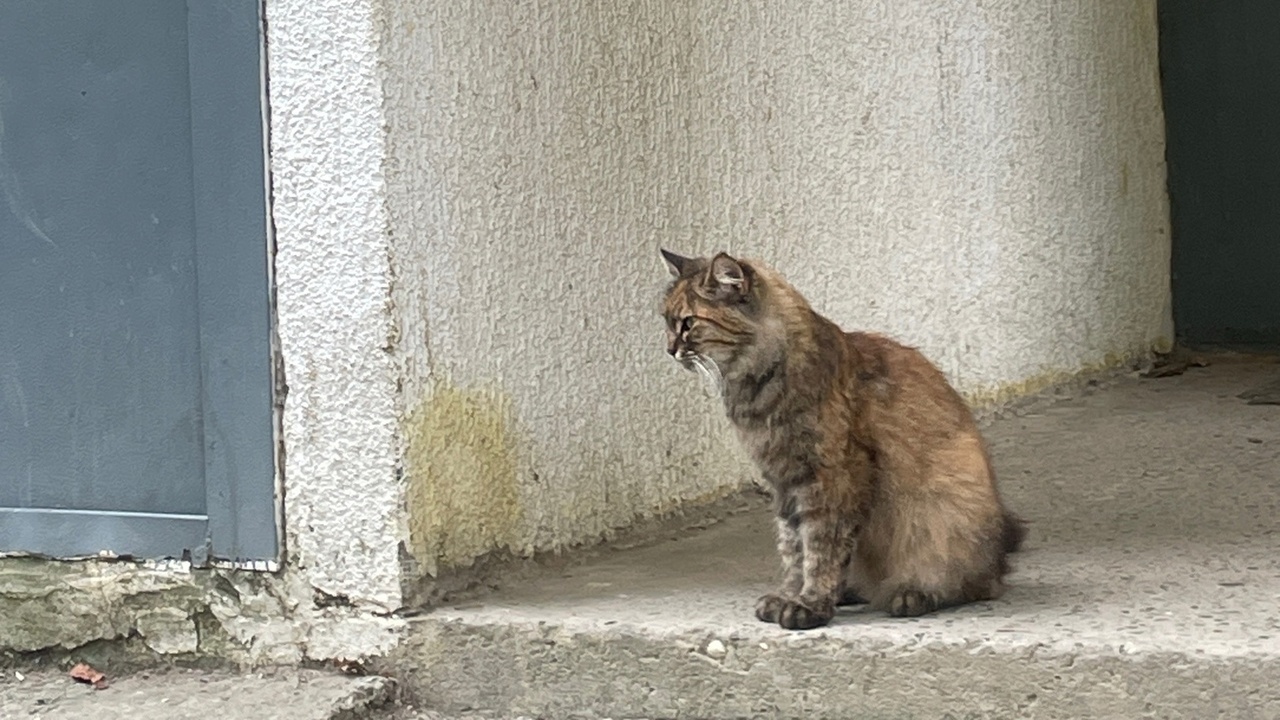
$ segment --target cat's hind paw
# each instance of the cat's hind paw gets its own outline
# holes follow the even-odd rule
[[[903,589],[890,598],[888,609],[889,614],[895,617],[915,617],[933,612],[939,609],[942,605],[937,595],[913,589]]]

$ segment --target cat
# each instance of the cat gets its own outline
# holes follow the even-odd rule
[[[846,331],[813,310],[805,298],[775,271],[755,260],[739,260],[723,252],[711,258],[686,258],[665,250],[660,251],[674,279],[664,299],[668,353],[686,368],[698,370],[716,381],[729,419],[772,490],[777,542],[785,576],[778,590],[759,598],[754,611],[759,619],[790,629],[808,629],[829,624],[838,605],[864,603],[898,617],[918,616],[962,603],[999,598],[1008,566],[1005,554],[1017,551],[1026,535],[1026,523],[1003,507],[986,446],[969,407],[936,366],[916,350],[879,334]]]

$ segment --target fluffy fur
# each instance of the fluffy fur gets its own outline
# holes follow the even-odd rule
[[[1023,522],[1003,508],[985,444],[967,405],[934,365],[916,350],[874,333],[847,333],[812,309],[803,297],[779,275],[760,262],[739,260],[722,253],[712,258],[687,258],[661,251],[675,279],[664,300],[669,354],[687,368],[697,369],[717,381],[727,414],[773,491],[778,544],[785,576],[778,590],[757,600],[756,613],[761,620],[797,630],[828,624],[839,604],[863,602],[896,616],[916,616],[949,606],[999,597],[1008,568],[1006,554],[1017,550],[1025,533]]]

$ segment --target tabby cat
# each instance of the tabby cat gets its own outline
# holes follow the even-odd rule
[[[813,310],[800,293],[768,266],[721,253],[712,258],[687,258],[661,250],[674,278],[664,301],[668,353],[687,368],[698,370],[717,383],[730,421],[772,489],[784,578],[778,590],[757,600],[756,617],[792,630],[827,625],[838,605],[864,603],[895,616],[917,616],[950,606],[999,597],[1007,570],[1006,554],[1018,550],[1026,532],[1023,522],[1002,506],[986,447],[969,408],[939,370],[919,352],[878,334],[845,331]]]

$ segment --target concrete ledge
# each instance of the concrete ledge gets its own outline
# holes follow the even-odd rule
[[[828,628],[795,634],[754,621],[753,599],[773,583],[776,568],[766,511],[759,507],[734,515],[703,531],[655,539],[638,547],[601,552],[577,567],[549,571],[469,604],[439,608],[412,621],[409,640],[391,661],[423,705],[454,713],[469,710],[551,717],[884,717],[1269,717],[1280,708],[1280,564],[1280,406],[1251,406],[1237,396],[1280,375],[1280,365],[1222,362],[1178,377],[1120,382],[1104,391],[1066,401],[1044,411],[998,421],[987,431],[1010,504],[1034,522],[1028,549],[1016,556],[1011,590],[1001,600],[907,621],[849,608]]]
[[[422,623],[410,650],[414,655],[442,659],[419,667],[404,679],[417,690],[421,704],[451,712],[482,711],[554,718],[997,718],[1024,717],[1135,718],[1266,717],[1280,705],[1280,690],[1274,683],[1280,664],[1274,658],[1196,659],[1172,653],[1126,657],[1044,653],[1035,648],[996,650],[977,642],[962,646],[896,646],[856,641],[846,634],[830,633],[765,640],[710,631],[664,634],[629,629],[575,631],[563,625],[530,626],[458,623]],[[719,638],[724,648],[707,646]]]

